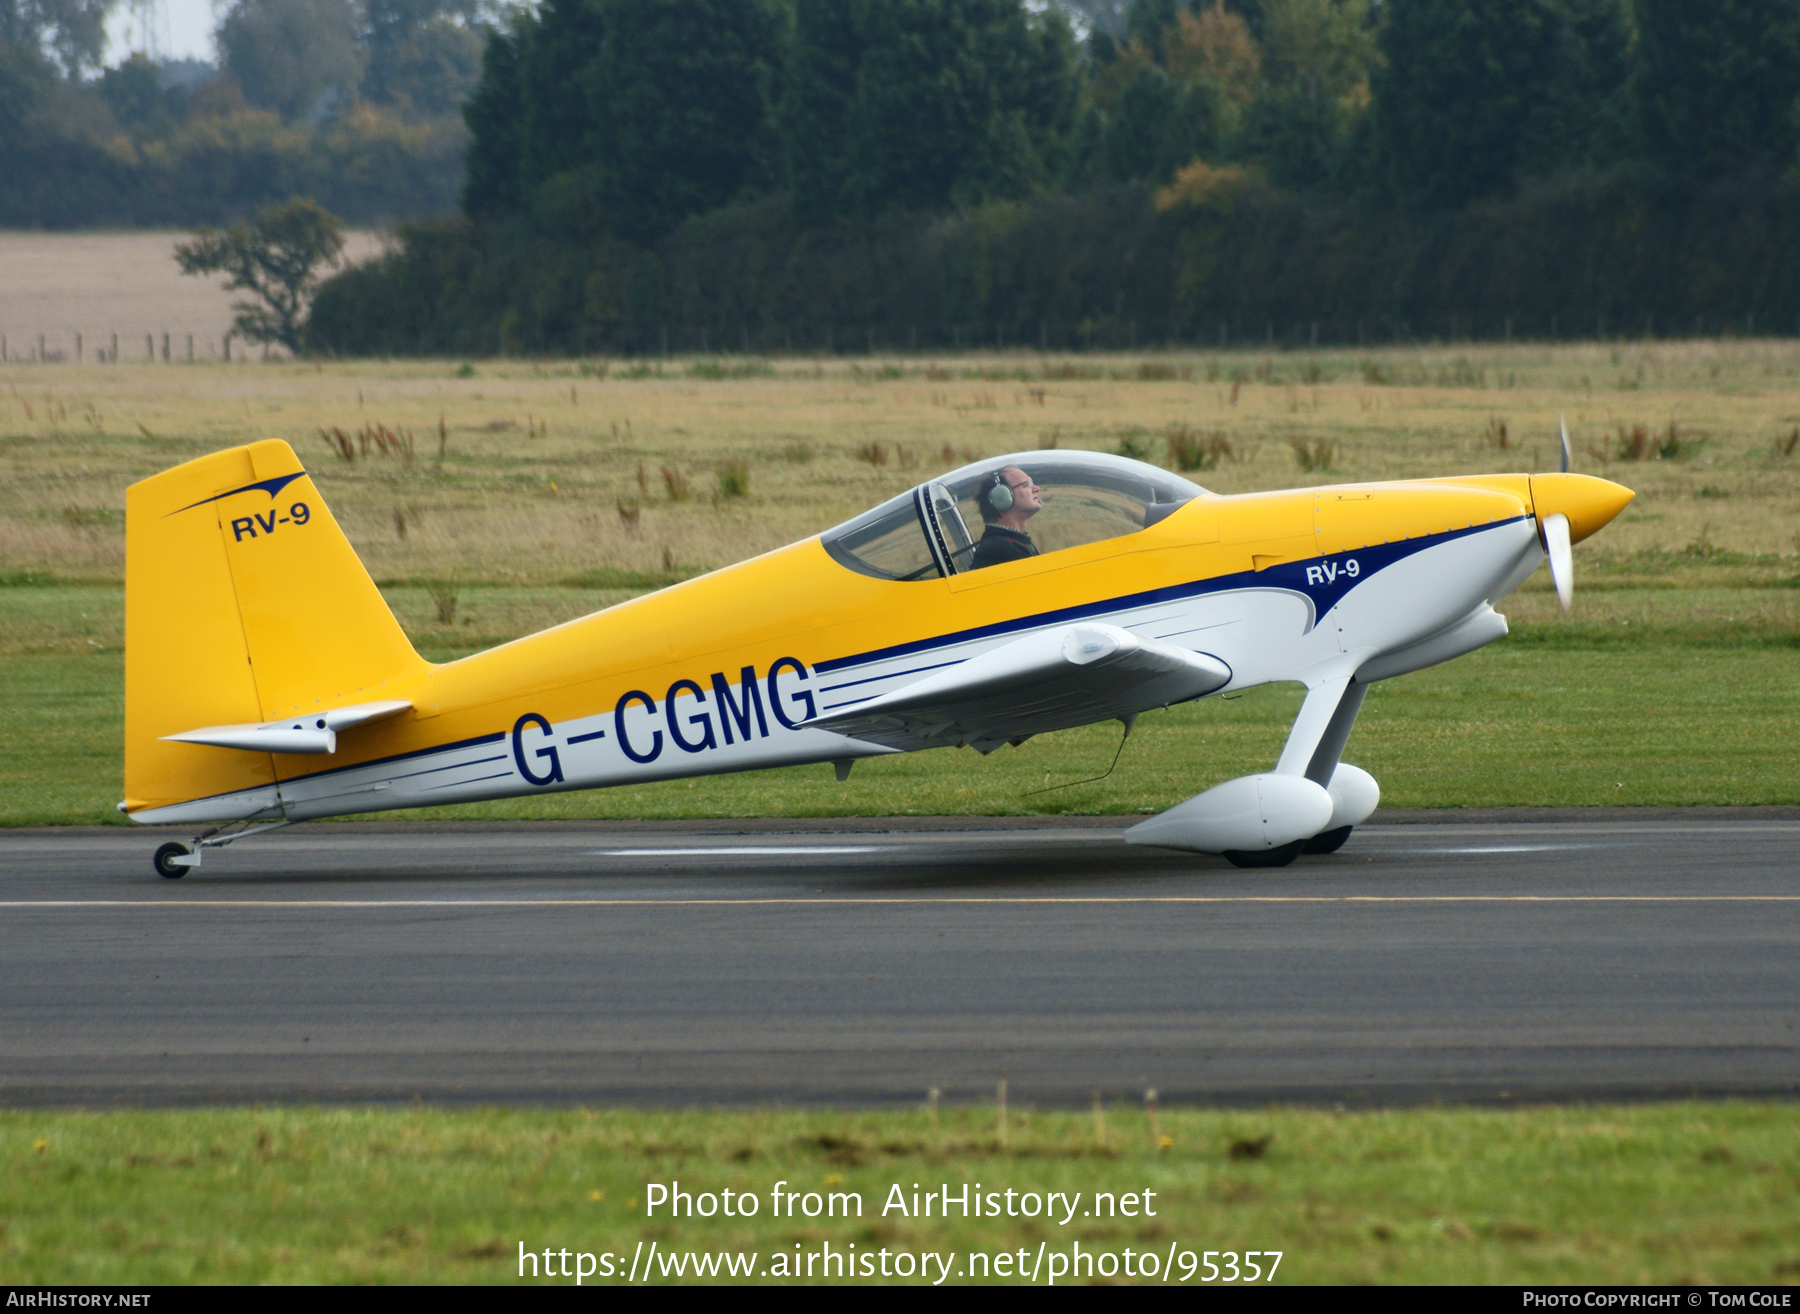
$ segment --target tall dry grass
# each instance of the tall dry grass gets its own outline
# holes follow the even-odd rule
[[[1800,552],[1800,450],[1790,439],[1800,421],[1800,344],[1778,341],[1554,347],[1528,345],[1318,353],[1174,353],[1105,357],[992,354],[938,359],[772,360],[744,370],[703,362],[262,363],[231,366],[0,366],[0,573],[117,578],[121,569],[125,485],[195,455],[251,439],[284,438],[296,447],[376,577],[517,585],[621,574],[659,577],[714,568],[814,533],[940,470],[974,457],[1045,446],[1140,452],[1226,493],[1316,483],[1555,468],[1557,420],[1566,415],[1578,467],[1638,489],[1638,501],[1584,552],[1632,559],[1691,548],[1775,558]],[[362,444],[358,434],[417,435],[416,442]]]

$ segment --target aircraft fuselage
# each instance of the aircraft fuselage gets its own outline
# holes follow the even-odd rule
[[[987,569],[924,579],[880,579],[844,568],[816,537],[516,641],[386,683],[379,697],[410,702],[414,712],[346,733],[330,756],[273,755],[273,779],[254,787],[132,812],[136,821],[204,823],[274,816],[295,820],[852,759],[898,750],[809,725],[1030,634],[1096,621],[1215,658],[1231,673],[1216,694],[1343,670],[1379,680],[1459,655],[1505,634],[1505,621],[1490,610],[1545,560],[1538,522],[1550,504],[1570,514],[1581,538],[1617,513],[1603,482],[1575,476],[1504,475],[1195,497],[1146,529]],[[283,493],[269,495],[282,533],[302,535]],[[304,717],[331,703],[322,697],[314,705],[264,706],[267,718]]]

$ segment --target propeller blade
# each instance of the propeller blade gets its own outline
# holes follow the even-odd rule
[[[1573,570],[1569,520],[1565,514],[1553,513],[1542,520],[1543,537],[1552,579],[1563,610],[1567,613],[1571,607],[1573,587]]]
[[[1565,419],[1559,416],[1560,434],[1560,473],[1567,473],[1571,472],[1571,457],[1569,441]]]

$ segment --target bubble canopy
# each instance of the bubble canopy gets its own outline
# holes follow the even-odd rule
[[[842,565],[866,575],[900,582],[938,578],[975,569],[975,548],[990,521],[983,515],[982,496],[994,486],[994,473],[1015,469],[1037,486],[1041,509],[1029,517],[1026,530],[1040,553],[1047,554],[1080,545],[1140,532],[1207,490],[1183,478],[1144,463],[1108,454],[1065,450],[1044,450],[1004,455],[968,465],[920,485],[821,535],[824,548]],[[1018,476],[1008,476],[1000,482],[1015,485]]]

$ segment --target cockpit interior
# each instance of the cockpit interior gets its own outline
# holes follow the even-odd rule
[[[1076,546],[1138,532],[1157,523],[1206,489],[1174,474],[1140,462],[1104,453],[1052,449],[1005,455],[970,464],[922,484],[823,534],[823,546],[838,563],[863,574],[889,580],[912,581],[946,577],[979,568],[977,545],[1000,514],[995,502],[1011,504],[1010,481],[1003,472],[1016,470],[1029,480],[1042,507],[1027,521],[1030,540],[1037,553],[1045,555]],[[995,495],[996,483],[1010,491]]]

